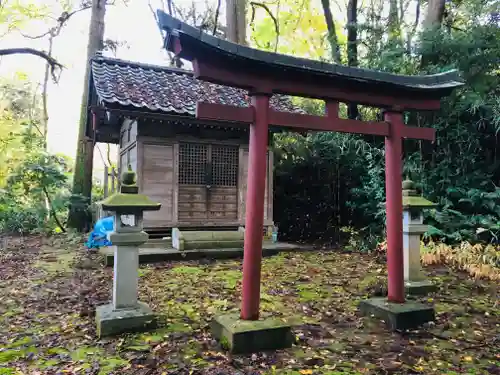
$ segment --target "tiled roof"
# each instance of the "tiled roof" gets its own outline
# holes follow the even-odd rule
[[[250,101],[245,90],[210,83],[194,79],[192,72],[174,68],[150,65],[100,56],[96,56],[92,61],[92,75],[95,88],[99,99],[106,103],[117,103],[123,106],[134,107],[150,111],[189,115],[194,116],[197,102],[201,101],[238,106],[248,106]],[[289,98],[275,94],[271,99],[271,106],[278,110],[303,113],[301,109],[293,106]]]

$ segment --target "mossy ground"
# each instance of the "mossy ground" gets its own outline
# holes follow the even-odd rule
[[[385,264],[369,255],[342,254],[331,251],[286,254],[264,259],[261,298],[262,314],[294,320],[295,345],[289,350],[251,355],[231,356],[211,337],[208,324],[215,314],[237,312],[240,304],[241,284],[241,260],[173,262],[144,266],[140,268],[140,299],[150,305],[160,316],[160,327],[155,331],[100,340],[96,340],[93,316],[96,305],[107,303],[110,297],[113,269],[100,267],[98,255],[87,255],[86,250],[55,241],[41,240],[31,246],[6,250],[0,254],[0,374],[253,374],[498,374],[500,367],[499,345],[500,317],[498,285],[491,282],[471,280],[467,275],[444,268],[426,269],[427,273],[439,286],[438,292],[423,299],[436,305],[437,321],[421,330],[404,333],[388,332],[382,323],[360,315],[357,310],[358,301],[381,292],[386,277]]]

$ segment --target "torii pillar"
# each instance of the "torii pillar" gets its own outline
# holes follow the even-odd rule
[[[255,115],[255,121],[250,125],[249,134],[249,150],[246,203],[244,248],[242,305],[240,316],[243,320],[259,320],[259,315],[261,272],[263,238],[262,234],[264,211],[264,207],[268,135],[268,124],[269,102],[270,94],[253,94],[252,99],[252,105]]]
[[[384,116],[386,121],[390,124],[389,135],[385,137],[385,171],[386,181],[385,185],[386,191],[386,215],[387,249],[388,287],[388,301],[392,302],[401,303],[405,302],[404,287],[403,239],[402,234],[402,130],[404,125],[403,120],[402,113],[394,112],[386,112]]]

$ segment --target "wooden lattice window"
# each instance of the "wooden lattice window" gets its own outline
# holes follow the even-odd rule
[[[179,143],[179,184],[202,185],[207,184],[206,176],[208,157],[208,145],[192,143]]]
[[[237,186],[238,164],[238,157],[239,151],[238,147],[223,145],[213,145],[211,150],[212,180],[212,184],[215,186]]]

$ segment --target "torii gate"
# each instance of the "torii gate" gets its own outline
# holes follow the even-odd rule
[[[450,94],[453,89],[463,84],[455,70],[440,74],[424,76],[405,76],[364,69],[348,67],[261,51],[232,43],[212,36],[171,17],[162,11],[158,11],[159,26],[166,31],[165,48],[182,58],[192,61],[196,79],[247,90],[251,98],[251,107],[240,107],[198,102],[196,116],[201,119],[250,123],[249,158],[244,247],[243,276],[243,287],[241,320],[257,320],[259,315],[262,245],[262,237],[267,146],[269,125],[320,131],[334,131],[385,136],[387,238],[388,288],[388,301],[398,303],[405,302],[403,263],[402,208],[402,139],[406,138],[435,141],[435,129],[405,126],[403,118],[403,110],[437,110],[440,106],[440,99]],[[275,93],[321,99],[326,102],[326,115],[320,116],[281,112],[270,108],[269,99]],[[339,101],[359,103],[385,109],[385,122],[370,122],[338,118]]]

